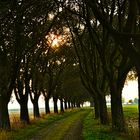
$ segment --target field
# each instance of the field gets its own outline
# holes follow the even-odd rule
[[[111,125],[107,126],[101,125],[99,121],[100,120],[94,120],[93,109],[91,108],[69,110],[62,114],[58,114],[58,115],[54,114],[46,115],[42,113],[41,118],[35,120],[31,114],[31,124],[29,125],[24,124],[19,121],[19,114],[17,113],[11,113],[11,121],[12,131],[8,132],[2,131],[0,133],[0,140],[28,140],[32,139],[37,140],[41,140],[45,139],[54,140],[65,139],[65,140],[69,139],[70,136],[72,138],[69,140],[77,140],[75,136],[81,135],[81,136],[80,140],[97,140],[101,139],[106,140],[132,140],[130,139],[137,140],[138,138],[138,109],[137,105],[125,105],[124,108],[124,115],[126,119],[127,132],[126,134],[122,133],[112,132],[111,127]],[[79,130],[79,132],[76,131]]]

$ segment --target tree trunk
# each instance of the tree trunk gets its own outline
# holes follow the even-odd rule
[[[8,110],[8,105],[11,95],[13,88],[13,87],[15,80],[16,71],[13,72],[15,72],[15,76],[12,72],[12,75],[13,77],[10,76],[10,72],[11,68],[8,66],[10,66],[8,62],[7,55],[0,50],[0,129],[3,129],[7,130],[11,129],[10,122],[10,120]]]
[[[60,110],[63,114],[64,111],[63,100],[63,99],[60,99]]]
[[[104,95],[100,95],[99,93],[98,97],[99,95],[99,113],[101,124],[108,124],[109,123],[107,109],[106,100]]]
[[[6,99],[2,98],[2,94],[0,97],[0,128],[3,129],[7,130],[11,129],[9,116],[8,109],[8,101],[5,101],[8,99],[4,100]]]
[[[69,100],[68,102],[68,108],[70,109],[71,108],[71,104]]]
[[[58,109],[57,102],[58,98],[57,97],[53,97],[54,105],[54,113],[58,113]]]
[[[74,108],[74,104],[72,102],[71,104],[71,108],[73,109]]]
[[[95,119],[98,119],[99,117],[99,102],[97,98],[93,98],[94,102],[94,109],[95,115]]]
[[[27,123],[28,125],[29,123],[29,116],[27,104],[26,102],[20,102],[20,120]]]
[[[139,114],[139,138],[140,136],[140,71],[136,72],[138,73],[138,109],[139,111],[138,110]]]
[[[46,114],[50,114],[50,110],[49,101],[50,98],[46,97],[45,100],[45,110]]]
[[[68,107],[67,106],[67,101],[65,99],[64,103],[65,107],[65,111]]]
[[[75,100],[73,103],[73,106],[75,109],[76,105]]]
[[[34,100],[33,106],[34,114],[34,118],[39,118],[40,116],[39,109],[38,100]]]
[[[121,132],[125,132],[125,124],[123,112],[122,101],[121,91],[118,90],[120,89],[117,89],[115,85],[112,84],[110,91],[111,89],[111,107],[112,123],[112,127],[113,129],[118,131]]]
[[[77,101],[76,105],[79,109],[80,107],[80,103],[78,102]]]

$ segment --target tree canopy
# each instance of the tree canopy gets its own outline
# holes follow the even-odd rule
[[[96,118],[99,118],[102,124],[108,124],[108,115],[105,97],[107,95],[111,95],[111,106],[112,128],[118,131],[126,131],[122,105],[122,90],[129,71],[133,69],[137,72],[138,80],[140,87],[140,64],[138,60],[140,59],[139,39],[140,35],[139,30],[139,26],[140,2],[137,0],[102,0],[89,0],[85,1],[69,0],[39,0],[41,1],[33,0],[13,0],[0,1],[0,128],[10,129],[10,124],[9,115],[7,106],[9,102],[13,89],[21,108],[21,114],[20,115],[21,121],[27,121],[29,124],[29,118],[27,105],[29,94],[34,107],[34,117],[38,117],[40,116],[39,112],[38,101],[40,95],[44,94],[46,113],[50,113],[49,104],[49,99],[53,97],[55,113],[57,113],[57,100],[61,99],[61,108],[63,111],[63,103],[79,107],[84,101],[89,100],[92,96],[95,106],[95,114]]]

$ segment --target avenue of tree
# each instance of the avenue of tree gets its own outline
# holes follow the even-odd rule
[[[68,108],[77,106],[78,107],[85,101],[90,100],[90,96],[93,98],[95,111],[95,118],[100,119],[102,124],[108,124],[109,121],[105,97],[110,94],[111,98],[111,105],[112,129],[121,132],[125,132],[126,130],[125,119],[123,114],[122,99],[122,90],[129,71],[133,69],[136,71],[138,78],[139,92],[140,94],[140,38],[140,1],[138,0],[39,0],[41,1],[33,0],[8,0],[0,2],[0,128],[5,129],[10,129],[10,121],[9,117],[8,106],[12,93],[14,93],[20,106],[20,119],[30,124],[30,120],[27,106],[29,95],[33,105],[34,117],[40,117],[38,102],[41,93],[44,97],[46,114],[50,113],[49,100],[52,96],[54,103],[54,112],[58,113],[57,101],[60,100],[61,112]],[[54,40],[60,38],[57,41],[55,45]]]

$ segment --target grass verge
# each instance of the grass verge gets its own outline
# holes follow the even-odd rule
[[[51,125],[51,124],[56,122],[57,121],[65,118],[74,114],[75,114],[81,110],[77,109],[73,109],[75,110],[70,110],[62,114],[61,113],[59,114],[53,114],[47,115],[42,118],[35,120],[31,121],[31,124],[29,125],[27,125],[23,123],[16,121],[20,124],[13,124],[12,123],[13,127],[12,131],[9,132],[3,131],[0,132],[0,140],[25,140],[30,139],[33,135],[37,133],[42,129],[47,126]]]
[[[82,135],[83,133],[84,140],[101,140],[99,139],[106,140],[130,140],[131,138],[126,134],[114,132],[111,130],[111,126],[103,125],[100,124],[99,120],[96,120],[93,118],[94,116],[92,111],[84,120],[83,123],[83,130]]]
[[[138,105],[124,105],[123,107],[125,119],[127,127],[127,130],[129,135],[131,139],[136,140],[137,140],[139,136],[137,135],[139,135],[138,124]]]

